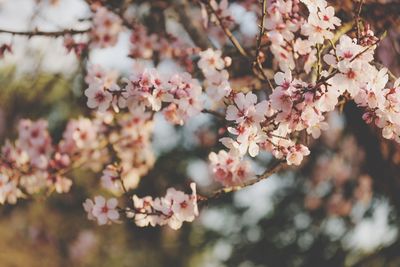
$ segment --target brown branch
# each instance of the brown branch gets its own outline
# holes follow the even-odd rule
[[[361,38],[360,21],[360,16],[362,8],[362,7],[364,0],[360,0],[360,1],[357,12],[355,16],[356,29],[356,33],[358,42],[359,42]]]
[[[339,73],[339,70],[337,69],[335,69],[331,74],[325,77],[323,77],[318,81],[314,87],[315,89],[326,83],[326,82],[338,73]],[[364,54],[370,49],[374,46],[378,44],[382,39],[382,37],[375,42],[374,43],[367,47],[362,51],[352,58],[349,62],[352,62],[358,58],[362,55]]]
[[[176,13],[177,13],[182,26],[184,27],[186,31],[189,35],[194,43],[203,50],[207,49],[209,46],[209,41],[205,36],[205,35],[201,33],[199,28],[198,26],[194,24],[194,20],[187,14],[189,13],[188,4],[187,0],[176,0],[174,5]]]
[[[259,27],[259,34],[257,37],[257,42],[255,58],[255,62],[259,63],[259,55],[261,47],[262,39],[262,38],[264,34],[264,22],[266,18],[267,12],[266,14],[267,1],[265,0],[263,0],[262,5],[262,10],[261,19]]]
[[[246,182],[241,185],[223,188],[216,191],[209,196],[207,197],[201,196],[197,197],[199,198],[199,203],[206,202],[212,199],[216,199],[221,197],[227,194],[238,191],[242,189],[253,185],[259,182],[268,178],[274,174],[280,171],[286,167],[286,165],[285,161],[281,160],[276,160],[278,161],[273,162],[269,168],[260,175],[258,175],[254,178]]]
[[[89,33],[88,32],[92,29],[88,28],[90,29],[80,30],[69,29],[58,31],[43,31],[39,30],[27,31],[16,31],[0,29],[0,33],[5,33],[13,35],[17,35],[30,37],[37,36],[56,37],[67,35],[72,35]]]
[[[123,25],[128,29],[132,29],[134,24],[135,24],[135,21],[129,21],[125,18],[123,14],[126,8],[126,6],[125,6],[122,8],[117,10],[110,7],[106,5],[103,5],[107,10],[113,13],[118,16],[121,20]],[[84,0],[91,10],[94,11],[93,6],[93,5],[95,1],[93,0]]]
[[[209,13],[212,13],[217,19],[217,25],[219,25],[225,34],[229,39],[234,46],[242,56],[246,57],[248,60],[252,60],[252,56],[245,50],[237,39],[230,30],[229,28],[224,25],[223,20],[217,13],[210,3],[211,2],[207,0],[206,5]],[[259,62],[258,56],[259,50],[261,46],[261,37],[260,37],[259,43],[260,41],[259,48],[257,44],[258,51],[255,56],[256,60],[252,70],[255,75],[262,81],[267,82],[270,88],[271,93],[274,87],[271,82],[264,72],[263,68],[260,61]],[[266,15],[265,8],[266,10],[266,1],[264,1],[263,4],[262,26],[260,30],[263,34],[264,29],[263,22],[264,24],[264,19]]]
[[[266,18],[267,14],[266,10],[267,8],[267,1],[263,0],[261,9],[262,9],[261,19],[259,27],[259,33],[257,37],[257,41],[255,57],[253,64],[253,68],[256,68],[261,75],[261,80],[266,81],[270,88],[270,89],[271,94],[274,88],[271,82],[264,72],[260,59],[259,55],[260,53],[262,41],[262,37],[264,36],[265,29],[264,22]]]
[[[216,111],[211,110],[207,109],[204,109],[200,112],[212,115],[222,120],[225,120],[225,116],[222,114]]]
[[[320,80],[321,74],[322,65],[321,62],[321,57],[322,45],[316,44],[317,54],[317,71],[316,69],[317,75],[317,80]]]
[[[218,24],[224,32],[226,36],[230,39],[231,42],[236,48],[241,55],[245,57],[249,57],[249,55],[246,51],[241,45],[237,39],[230,30],[230,29],[225,26],[222,19],[217,13],[210,3],[210,1],[207,1],[206,4],[209,11],[217,18]]]

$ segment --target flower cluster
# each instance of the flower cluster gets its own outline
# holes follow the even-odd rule
[[[242,93],[235,94],[233,97],[233,104],[228,106],[226,114],[226,120],[235,122],[235,127],[229,127],[228,130],[231,134],[237,135],[237,141],[233,141],[232,139],[223,138],[221,141],[228,147],[236,152],[235,154],[243,155],[248,151],[251,156],[253,157],[257,156],[259,152],[259,148],[258,144],[265,141],[266,136],[262,133],[261,124],[266,119],[265,114],[268,109],[268,102],[264,100],[257,104],[257,96],[250,92],[246,94]]]
[[[399,143],[400,143],[400,79],[397,79],[394,84],[393,87],[382,89],[376,83],[381,83],[381,81],[375,79],[375,86],[368,82],[359,92],[355,100],[360,106],[365,107],[366,111],[363,117],[365,121],[370,122],[374,119],[376,125],[380,128],[382,128],[382,136],[387,139],[392,139]],[[378,72],[377,77],[385,75],[387,81],[386,68]]]
[[[219,20],[223,23],[224,26],[229,26],[233,24],[234,20],[234,19],[229,9],[229,4],[228,0],[223,0],[218,3],[216,0],[210,0],[209,3],[209,7],[206,7],[203,3],[202,6],[202,15],[204,22],[204,26],[207,27],[209,21],[213,23],[218,24],[220,23]],[[210,8],[214,11],[210,14],[210,17],[207,11],[208,8]],[[218,14],[218,18],[215,14],[214,13]]]
[[[133,58],[151,59],[154,53],[158,48],[158,36],[155,34],[149,34],[146,28],[142,25],[137,25],[132,32],[130,39],[130,51],[129,56]]]
[[[193,63],[190,57],[198,53],[199,49],[188,44],[181,39],[171,34],[164,36],[158,35],[154,33],[148,33],[146,27],[140,24],[136,24],[130,37],[130,50],[129,57],[136,59],[151,59],[156,56],[160,59],[168,59],[172,58],[177,60],[179,62],[189,71],[193,71]]]
[[[73,52],[75,53],[77,57],[80,57],[87,48],[87,43],[83,42],[76,42],[74,38],[70,35],[66,35],[64,38],[64,46],[66,49],[68,53]]]
[[[225,186],[233,186],[240,185],[253,175],[253,173],[250,162],[228,152],[221,150],[217,154],[214,152],[210,153],[209,157],[211,170],[214,176],[215,176],[215,180],[219,182]]]
[[[323,44],[325,40],[333,39],[334,35],[332,30],[341,25],[341,20],[335,17],[335,9],[331,6],[327,6],[327,2],[324,0],[308,1],[310,0],[302,0],[303,3],[305,3],[310,13],[308,18],[307,23],[303,24],[301,29],[301,33],[306,36],[307,36],[309,41],[313,44]]]
[[[135,195],[132,197],[134,209],[127,211],[129,217],[133,218],[136,225],[140,227],[162,225],[167,225],[176,230],[180,228],[184,222],[192,222],[198,214],[196,187],[195,183],[191,183],[192,194],[188,195],[181,191],[171,188],[168,189],[165,197],[157,198],[153,199],[152,197],[148,196],[141,198]]]
[[[145,112],[140,108],[136,108],[132,113],[122,114],[117,119],[116,131],[113,132],[110,136],[110,141],[113,145],[113,149],[119,160],[119,168],[121,168],[120,176],[127,190],[132,189],[136,187],[141,177],[146,174],[154,166],[155,158],[151,143],[151,139],[153,131],[153,122],[151,113]],[[112,187],[110,182],[106,187],[115,193],[123,193],[120,182],[114,181],[114,187]],[[107,176],[112,176],[112,171]]]
[[[112,105],[113,108],[118,111],[118,97],[114,97],[112,91],[119,92],[119,88],[116,82],[116,73],[109,74],[104,71],[99,65],[94,65],[89,67],[88,73],[84,80],[89,84],[89,87],[85,90],[85,94],[88,98],[87,105],[91,108],[97,108],[99,111],[104,112]]]
[[[117,222],[120,216],[117,210],[118,201],[114,197],[107,200],[101,196],[96,196],[93,202],[91,199],[87,199],[83,204],[84,209],[87,213],[87,218],[90,220],[96,220],[99,225],[111,224]]]
[[[361,168],[359,167],[365,159],[365,151],[357,144],[357,140],[354,137],[350,136],[342,139],[341,143],[336,141],[331,149],[335,149],[335,153],[324,153],[317,158],[313,171],[310,178],[305,184],[305,192],[307,192],[304,202],[306,209],[313,211],[324,212],[330,215],[339,216],[345,216],[358,217],[354,211],[361,208],[367,208],[370,204],[373,194],[373,184],[372,177],[363,173]],[[335,141],[339,140],[339,136],[333,137]]]
[[[221,55],[222,54],[220,50],[215,51],[210,48],[206,50],[199,53],[200,59],[197,66],[201,69],[203,74],[205,78],[205,89],[207,94],[213,101],[217,102],[226,97],[230,94],[232,90],[229,81],[229,72],[223,68],[229,67],[231,63],[231,58],[228,57],[222,58]]]
[[[190,118],[200,113],[203,108],[202,89],[198,81],[192,78],[189,73],[176,74],[167,79],[162,78],[155,69],[146,69],[137,75],[133,75],[128,79],[123,79],[126,85],[121,88],[115,83],[108,86],[100,79],[95,79],[89,83],[89,88],[86,89],[85,94],[88,98],[87,104],[91,108],[98,108],[98,110],[104,112],[112,105],[115,111],[127,107],[133,114],[139,106],[142,110],[149,109],[153,111],[162,111],[166,119],[172,123],[181,125]]]
[[[119,34],[122,29],[122,21],[120,17],[105,8],[105,7],[100,6],[95,8],[95,12],[93,18],[93,25],[91,34],[92,36],[92,41],[91,46],[94,47],[104,48],[108,47],[113,46],[117,43]]]
[[[101,177],[101,183],[103,187],[109,190],[118,194],[123,192],[122,182],[120,177],[121,173],[117,166],[111,164],[106,166]]]
[[[172,98],[169,105],[164,109],[164,115],[167,120],[173,123],[177,124],[182,125],[189,119],[194,116],[199,114],[203,108],[202,89],[198,81],[192,78],[190,74],[186,73],[173,75],[168,82],[168,93]]]
[[[333,7],[327,5],[326,0],[300,0],[305,4],[309,11],[309,16],[306,21],[300,14],[300,5],[299,1],[292,1],[276,0],[269,6],[267,19],[266,21],[267,35],[271,41],[271,50],[280,69],[284,71],[295,69],[296,65],[295,60],[301,59],[305,72],[309,73],[317,59],[317,46],[323,44],[325,40],[329,40],[333,38],[333,31],[336,27],[341,25],[341,21],[335,16]],[[307,39],[296,37],[299,33]]]
[[[21,120],[18,127],[19,137],[17,141],[13,144],[8,140],[2,148],[2,152],[0,160],[0,175],[1,179],[0,186],[0,204],[6,203],[15,204],[18,198],[24,197],[27,194],[33,194],[45,189],[51,190],[55,189],[58,193],[68,192],[72,183],[68,178],[64,177],[62,172],[58,172],[55,170],[68,168],[71,163],[70,156],[62,153],[52,145],[52,141],[47,130],[47,121],[41,120],[35,122],[28,120]]]
[[[373,42],[362,42],[358,44],[356,39],[352,39],[346,35],[343,35],[335,49],[329,54],[325,55],[324,60],[335,68],[337,73],[330,79],[331,87],[339,91],[339,94],[348,93],[350,98],[354,100],[359,106],[365,108],[366,111],[363,117],[365,121],[370,122],[375,121],[375,124],[383,130],[382,135],[387,139],[393,139],[400,143],[400,124],[399,93],[400,79],[397,79],[391,88],[385,88],[389,79],[386,67],[378,70],[372,63],[377,41]],[[363,33],[369,35],[368,39],[374,39],[371,31]],[[366,40],[363,35],[361,40]]]
[[[228,106],[226,118],[229,121],[234,121],[236,127],[228,127],[228,131],[232,134],[237,135],[236,140],[228,137],[222,138],[221,142],[230,149],[231,153],[242,157],[248,152],[250,156],[254,157],[258,155],[261,148],[271,152],[277,159],[286,158],[288,165],[292,164],[299,165],[304,156],[309,154],[308,148],[303,145],[295,143],[290,137],[291,129],[300,130],[304,129],[307,124],[308,120],[301,120],[302,109],[299,105],[299,110],[300,114],[296,116],[292,109],[292,105],[288,105],[285,101],[278,101],[274,100],[274,94],[269,101],[265,100],[257,103],[257,96],[250,92],[246,94],[238,93],[233,98],[233,104]],[[283,77],[284,73],[277,73],[276,78],[278,84],[280,77]],[[280,91],[279,86],[274,92]],[[287,101],[291,101],[288,97]],[[307,111],[303,106],[304,110]]]
[[[41,120],[35,122],[28,120],[21,120],[19,124],[19,136],[13,145],[9,140],[3,145],[0,161],[0,203],[6,203],[14,204],[18,198],[46,191],[50,192],[54,190],[59,193],[64,193],[70,190],[72,182],[65,174],[77,166],[99,171],[110,159],[110,154],[117,156],[123,170],[119,174],[128,189],[135,188],[141,176],[147,173],[155,161],[150,141],[152,130],[152,122],[149,113],[145,114],[141,109],[134,114],[125,114],[119,117],[114,121],[110,114],[100,114],[93,119],[83,118],[72,119],[68,122],[59,144],[53,144],[47,129],[47,121]],[[115,193],[121,193],[118,188],[112,187],[110,182],[102,178],[102,184]],[[106,177],[111,175],[110,164],[105,171]]]
[[[12,175],[12,174],[11,170],[3,167],[0,170],[0,204],[8,203],[12,204],[16,203],[18,198],[19,198],[23,195],[21,190],[18,188],[18,184],[17,180],[13,179],[11,179]]]

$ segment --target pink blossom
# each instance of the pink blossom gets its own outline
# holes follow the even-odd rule
[[[22,197],[22,192],[18,189],[16,181],[10,180],[9,176],[8,175],[4,173],[0,173],[0,204],[8,203],[12,204],[16,203],[18,198]],[[1,171],[5,171],[3,170],[0,169]]]
[[[110,46],[114,46],[117,42],[119,34],[122,29],[122,20],[115,14],[108,10],[104,7],[96,7],[95,13],[93,19],[93,26],[91,34],[94,41],[91,44],[92,47],[96,47],[105,48]]]
[[[244,124],[248,125],[257,124],[264,120],[265,118],[264,114],[267,108],[267,101],[262,101],[259,103],[257,103],[257,96],[250,92],[245,95],[243,93],[239,93],[234,96],[235,105],[228,106],[226,115],[226,119],[231,121],[235,121],[239,124]]]
[[[99,111],[104,112],[109,108],[113,97],[111,93],[106,90],[106,88],[104,88],[103,83],[99,80],[98,80],[93,83],[89,85],[89,86],[85,91],[85,95],[88,97],[87,104],[89,108],[98,108]]]
[[[270,96],[271,106],[276,110],[282,111],[284,114],[288,114],[291,110],[293,106],[293,101],[292,101],[290,93],[279,88],[276,88]]]
[[[302,161],[304,156],[309,155],[310,153],[309,149],[303,145],[297,145],[291,148],[290,148],[289,152],[286,157],[286,158],[288,165],[300,165],[300,164]]]
[[[122,179],[118,170],[115,165],[107,165],[105,169],[103,170],[103,174],[101,177],[101,183],[103,187],[115,193],[120,194],[123,192],[121,187],[121,183],[120,179]]]
[[[321,8],[321,11],[317,13],[322,22],[323,28],[328,28],[332,30],[336,27],[341,25],[341,21],[339,18],[335,17],[335,11],[333,7],[331,6],[325,8]]]
[[[98,221],[96,222],[100,225],[111,224],[112,222],[116,222],[119,218],[119,214],[117,210],[116,209],[118,204],[117,199],[113,198],[111,198],[107,200],[103,197],[101,196],[96,196],[94,199],[94,203],[89,200],[85,200],[87,201],[83,204],[85,209],[88,214],[88,218],[93,218]]]
[[[171,228],[176,230],[180,228],[185,221],[192,222],[198,214],[196,185],[191,183],[192,194],[188,195],[173,188],[168,189],[165,197],[157,198],[153,200],[151,197],[140,198],[135,195],[133,199],[135,209],[132,214],[136,224],[141,227],[146,226],[150,224],[151,226],[168,224]]]
[[[218,50],[213,50],[210,48],[206,50],[199,53],[200,57],[200,59],[198,63],[199,68],[204,72],[202,73],[208,74],[217,71],[222,70],[225,66],[225,62],[221,56],[222,52]]]
[[[308,40],[313,43],[316,44],[323,44],[325,39],[331,39],[335,36],[334,35],[328,28],[329,24],[328,24],[320,19],[317,14],[311,12],[307,23],[303,24],[301,31],[302,35],[308,36]]]
[[[227,152],[221,149],[218,153],[212,152],[209,154],[210,166],[215,179],[219,182],[225,186],[231,186],[240,185],[253,175],[251,167],[250,162],[243,159],[233,154]]]

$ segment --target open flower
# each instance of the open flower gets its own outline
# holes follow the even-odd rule
[[[286,158],[288,165],[300,165],[304,157],[305,156],[310,154],[310,153],[309,149],[306,146],[299,144],[292,147],[290,148],[289,152],[286,157]]]
[[[113,198],[111,198],[107,200],[103,197],[101,196],[96,196],[94,199],[94,203],[90,201],[92,200],[88,200],[84,203],[84,207],[88,214],[88,218],[92,218],[96,219],[98,224],[101,225],[109,224],[113,222],[116,222],[119,218],[119,214],[117,210],[116,209],[118,204],[117,199]]]
[[[90,84],[88,88],[85,91],[85,95],[88,97],[87,104],[89,108],[98,108],[99,111],[104,112],[110,107],[111,102],[113,98],[111,93],[105,90],[105,89],[101,80],[96,80],[94,83]]]

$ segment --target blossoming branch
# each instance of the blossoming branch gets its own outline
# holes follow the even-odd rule
[[[92,4],[91,29],[82,30],[15,32],[4,30],[0,32],[14,35],[58,37],[62,36],[66,50],[82,57],[85,50],[115,46],[122,31],[130,31],[130,58],[153,59],[166,58],[175,60],[181,67],[179,71],[166,75],[154,67],[136,67],[130,75],[120,75],[93,64],[88,65],[85,81],[88,87],[84,90],[87,106],[94,114],[89,118],[80,117],[69,121],[59,142],[55,144],[47,129],[47,121],[21,120],[18,129],[18,138],[14,141],[7,141],[2,150],[0,165],[0,204],[15,204],[19,199],[46,192],[67,193],[74,184],[68,175],[73,168],[89,168],[102,173],[98,183],[114,197],[108,199],[99,195],[85,201],[83,205],[89,219],[101,225],[121,222],[123,218],[134,221],[139,227],[167,225],[174,229],[180,228],[183,222],[192,222],[198,214],[199,203],[254,184],[289,165],[300,165],[310,153],[308,138],[318,139],[330,127],[326,116],[352,100],[363,110],[363,120],[381,129],[384,138],[400,143],[400,79],[393,77],[388,69],[375,65],[375,52],[385,34],[378,34],[358,15],[354,21],[344,23],[335,15],[335,9],[324,0],[281,0],[263,1],[257,8],[261,11],[258,36],[240,40],[233,32],[236,22],[227,0],[201,0],[196,6],[202,15],[202,28],[195,25],[183,25],[194,31],[203,31],[214,43],[209,48],[203,49],[196,45],[195,37],[190,43],[174,35],[151,31],[138,22],[128,24],[125,15],[99,3]],[[219,140],[224,149],[211,151],[208,158],[212,177],[224,187],[205,196],[197,195],[196,184],[191,183],[191,195],[170,187],[163,197],[132,195],[140,180],[154,166],[156,159],[152,147],[153,124],[156,112],[161,114],[172,125],[183,126],[203,112],[220,119],[224,129]],[[238,63],[245,65],[245,74],[261,81],[261,90],[236,88],[232,83],[234,70]],[[257,176],[252,163],[260,153],[268,153],[276,159],[274,167]],[[233,55],[215,47],[229,47],[229,41],[238,54]],[[129,199],[129,205],[121,206],[123,198]],[[78,42],[77,35],[85,35]],[[200,35],[196,32],[191,37]]]

